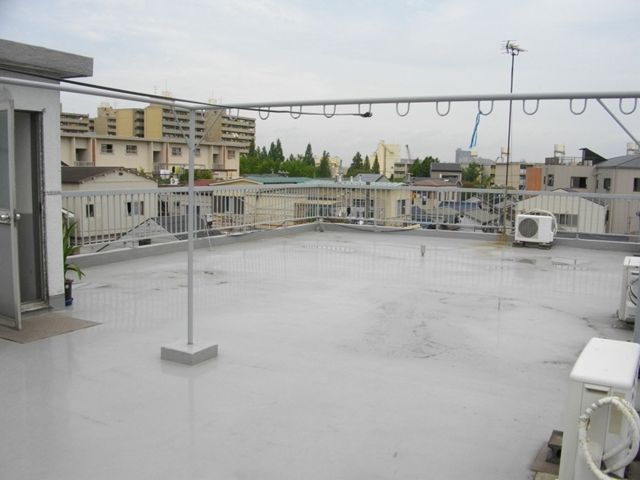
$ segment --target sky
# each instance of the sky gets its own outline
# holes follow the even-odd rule
[[[501,50],[504,40],[514,39],[527,51],[515,58],[514,93],[612,91],[640,91],[640,38],[637,34],[640,4],[637,0],[538,0],[534,1],[462,0],[433,1],[413,0],[378,1],[234,0],[106,0],[101,2],[74,0],[0,0],[0,38],[93,57],[94,73],[89,82],[150,93],[171,92],[175,97],[223,103],[507,93],[509,89],[511,58]],[[398,117],[394,106],[372,106],[373,117],[303,117],[297,120],[283,113],[256,122],[256,142],[260,147],[281,138],[285,154],[301,154],[310,142],[316,155],[324,150],[341,157],[347,167],[356,151],[369,155],[380,141],[402,145],[403,157],[409,148],[412,158],[432,155],[444,162],[454,161],[456,148],[468,149],[478,108],[475,103],[452,104],[449,116],[439,117],[433,104],[413,104],[407,117]],[[534,116],[524,115],[520,101],[513,104],[512,161],[541,162],[553,153],[555,144],[564,144],[568,156],[579,156],[583,146],[609,157],[625,154],[629,137],[594,100],[589,102],[584,115],[573,116],[566,101],[545,101]],[[496,103],[492,114],[481,118],[475,150],[482,157],[496,160],[507,141],[508,102]],[[126,102],[63,93],[63,111],[94,114],[104,100],[119,108],[136,105]],[[633,134],[640,137],[640,108],[630,115],[623,115],[613,99],[606,104]],[[354,112],[354,107],[339,107],[337,112]],[[633,100],[623,106],[630,110]]]

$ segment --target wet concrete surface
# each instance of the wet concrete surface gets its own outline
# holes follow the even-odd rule
[[[86,278],[74,286],[73,316],[103,323],[91,329],[20,346],[1,341],[0,471],[8,478],[110,479],[115,478],[325,479],[532,478],[527,468],[552,429],[562,429],[569,370],[585,343],[593,336],[629,340],[633,333],[615,320],[624,254],[559,246],[543,250],[469,240],[420,238],[399,233],[311,232],[196,251],[195,337],[220,344],[219,358],[193,368],[160,361],[160,346],[186,337],[186,254],[180,253],[88,268]]]

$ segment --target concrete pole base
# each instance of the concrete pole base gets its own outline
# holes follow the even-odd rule
[[[187,365],[195,365],[218,356],[218,345],[200,342],[189,345],[184,341],[180,341],[167,345],[161,347],[161,359],[175,362]]]

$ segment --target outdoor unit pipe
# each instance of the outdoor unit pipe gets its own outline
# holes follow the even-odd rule
[[[613,396],[609,396],[600,399],[587,408],[584,413],[580,416],[578,424],[578,435],[579,445],[583,456],[592,473],[600,480],[611,480],[619,478],[610,476],[607,474],[626,467],[633,461],[638,451],[640,444],[640,418],[633,405],[625,399]],[[626,441],[621,443],[604,454],[602,458],[604,462],[628,448],[627,454],[615,464],[603,470],[596,464],[590,450],[590,442],[588,436],[589,425],[591,417],[595,411],[606,405],[613,405],[620,411],[630,425],[631,438]]]

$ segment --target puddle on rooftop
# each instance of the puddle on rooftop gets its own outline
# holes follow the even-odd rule
[[[554,257],[539,257],[535,258],[525,257],[505,257],[501,259],[504,262],[512,262],[531,265],[541,267],[552,267],[560,269],[581,270],[587,269],[589,265],[589,261],[574,258]]]

